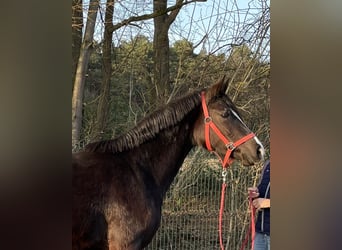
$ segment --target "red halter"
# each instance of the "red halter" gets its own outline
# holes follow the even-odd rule
[[[227,149],[224,159],[222,160],[220,156],[214,151],[214,152],[218,157],[221,161],[223,169],[222,176],[223,176],[223,180],[221,192],[220,210],[219,215],[219,234],[220,246],[221,250],[224,250],[223,242],[222,237],[222,219],[224,208],[224,200],[226,185],[227,164],[230,165],[233,160],[229,158],[231,154],[234,149],[250,139],[254,138],[255,134],[251,133],[243,137],[235,142],[230,142],[222,133],[217,126],[213,123],[212,119],[209,114],[205,99],[205,92],[201,92],[202,102],[202,106],[204,115],[205,131],[205,140],[206,146],[209,151],[213,151],[210,141],[210,127],[225,145]]]
[[[255,137],[255,133],[251,133],[243,137],[235,142],[230,142],[222,133],[217,126],[213,123],[212,119],[209,115],[209,114],[205,99],[205,92],[201,92],[202,102],[202,106],[204,115],[205,131],[205,138],[206,146],[209,151],[213,151],[210,141],[210,128],[212,129],[225,145],[227,149],[225,156],[223,160],[219,157],[221,161],[223,168],[226,168],[227,162],[229,166],[232,162],[232,159],[230,159],[230,156],[233,150],[240,145],[251,139]]]

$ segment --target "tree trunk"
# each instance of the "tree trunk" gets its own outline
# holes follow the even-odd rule
[[[73,146],[79,143],[82,124],[82,110],[84,89],[85,77],[88,65],[93,39],[95,24],[98,10],[99,6],[99,0],[90,0],[88,12],[88,16],[85,31],[84,38],[81,49],[77,67],[74,85],[72,100],[72,144]]]
[[[111,58],[112,44],[112,37],[113,33],[112,28],[113,24],[112,22],[113,18],[114,4],[114,0],[107,0],[105,18],[105,25],[103,47],[103,61],[102,74],[103,76],[99,101],[97,109],[97,116],[94,130],[92,134],[92,140],[102,140],[105,134],[105,130],[107,123],[108,119],[108,115],[110,107],[110,87],[112,71],[112,62]]]
[[[76,71],[77,65],[79,59],[81,46],[82,42],[82,35],[83,21],[83,17],[82,0],[72,0],[72,86],[73,86],[75,78]]]
[[[167,13],[161,15],[154,18],[154,39],[153,43],[154,59],[154,77],[155,95],[154,99],[157,105],[165,104],[171,91],[170,79],[169,66],[169,42],[168,33],[170,26],[175,19],[180,10],[180,7],[171,12],[169,16]],[[165,12],[167,8],[167,0],[153,0],[154,13],[160,13]],[[176,5],[182,6],[183,0],[177,0]]]
[[[157,107],[158,106],[166,101],[169,88],[169,55],[168,22],[168,14],[164,14],[154,18],[154,38],[153,42],[154,60],[154,77],[155,95],[157,95],[153,98],[156,102]],[[167,7],[167,0],[154,0],[154,12],[159,12],[164,11]]]

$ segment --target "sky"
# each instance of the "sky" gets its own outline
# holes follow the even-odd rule
[[[208,0],[205,2],[196,2],[188,4],[182,8],[176,19],[170,28],[169,37],[171,45],[178,40],[185,39],[191,42],[196,46],[195,53],[199,53],[200,49],[205,49],[205,51],[213,53],[228,53],[231,48],[230,44],[238,44],[242,43],[244,39],[248,40],[258,28],[258,24],[253,24],[259,12],[260,17],[260,9],[265,2],[269,7],[269,0]],[[117,1],[115,6],[113,23],[116,23],[133,15],[147,14],[152,12],[152,0],[142,1]],[[137,23],[139,27],[135,26],[129,26],[123,27],[113,33],[113,41],[116,46],[123,40],[129,40],[138,35],[143,35],[149,37],[152,42],[153,34],[153,22],[151,20]],[[95,39],[101,41],[103,33],[103,25],[96,26]],[[264,54],[269,54],[269,44],[263,46],[267,48]],[[168,6],[174,5],[175,0],[168,2]],[[103,11],[106,0],[101,0]],[[104,19],[104,14],[99,15],[98,19]],[[250,47],[256,46],[258,42],[254,45],[250,43]],[[86,0],[84,5],[90,0]],[[86,18],[86,9],[84,15]],[[249,24],[247,26],[242,24]],[[267,35],[269,36],[269,30]]]

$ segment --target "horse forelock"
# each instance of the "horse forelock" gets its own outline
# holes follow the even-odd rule
[[[196,91],[185,96],[173,101],[142,119],[137,125],[126,133],[114,139],[95,142],[86,145],[85,150],[91,152],[116,153],[131,149],[138,146],[148,140],[153,138],[161,131],[166,128],[176,125],[190,112],[196,107],[200,105],[200,91]]]

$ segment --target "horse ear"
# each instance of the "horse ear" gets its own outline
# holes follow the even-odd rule
[[[220,89],[218,94],[223,95],[227,94],[226,93],[226,91],[228,87],[230,80],[229,78],[226,78],[226,76],[223,76],[220,83]]]
[[[227,78],[224,76],[220,79],[208,89],[206,94],[207,98],[207,102],[212,98],[216,96],[225,95],[228,87],[229,82],[229,78],[225,79]]]

